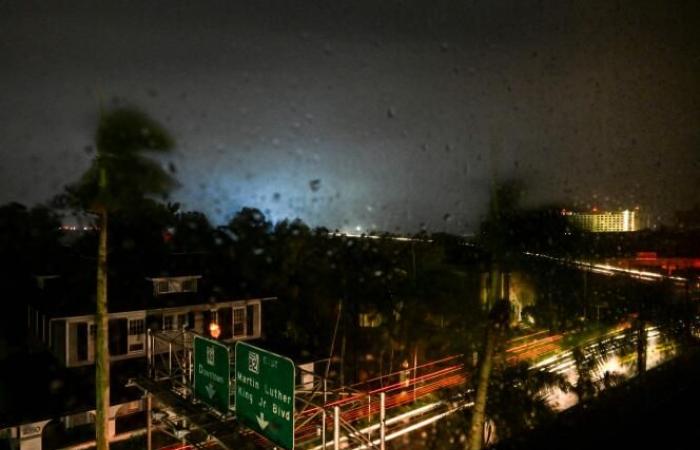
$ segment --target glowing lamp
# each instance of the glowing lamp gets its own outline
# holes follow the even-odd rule
[[[216,339],[220,336],[221,332],[220,326],[215,322],[211,322],[209,326],[209,331],[211,336]]]

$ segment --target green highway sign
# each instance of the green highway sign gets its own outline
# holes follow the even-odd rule
[[[229,348],[225,345],[219,342],[195,335],[193,344],[194,354],[194,397],[222,413],[228,413],[230,400],[230,371]]]
[[[238,341],[235,348],[235,369],[236,389],[235,402],[236,414],[240,422],[272,441],[275,445],[288,449],[294,449],[294,405],[295,369],[294,364],[290,359],[253,346],[244,342]]]

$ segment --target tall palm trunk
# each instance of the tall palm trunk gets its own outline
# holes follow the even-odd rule
[[[637,375],[643,374],[646,370],[647,336],[646,332],[645,323],[642,317],[638,317],[635,325],[636,329],[636,336],[637,370]]]
[[[645,299],[641,296],[639,296],[638,310],[638,314],[635,321],[633,323],[636,342],[636,361],[637,375],[642,375],[646,370],[647,337],[645,323],[647,316],[646,304]]]
[[[96,381],[95,385],[96,389],[96,450],[109,450],[109,415],[110,397],[108,333],[107,288],[107,239],[108,213],[103,207],[99,213],[100,228],[99,233],[96,305],[96,342],[95,353]]]
[[[490,299],[488,307],[490,311],[495,305],[497,301],[501,299],[502,289],[502,277],[500,267],[496,262],[492,262],[491,267],[490,280],[491,284],[490,289]]]
[[[486,415],[486,408],[488,388],[492,368],[493,356],[496,344],[497,332],[496,324],[490,323],[487,327],[486,332],[484,350],[479,366],[475,400],[473,408],[469,433],[467,444],[469,450],[480,450],[483,444],[484,426]]]
[[[491,268],[491,283],[489,307],[490,312],[486,330],[482,356],[479,362],[479,366],[474,405],[472,411],[469,435],[466,442],[468,450],[481,450],[483,445],[484,427],[486,416],[486,408],[489,384],[493,363],[493,357],[501,328],[504,324],[497,310],[501,306],[503,275],[499,264],[494,261]]]

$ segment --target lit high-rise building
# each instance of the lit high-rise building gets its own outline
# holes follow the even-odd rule
[[[608,211],[600,212],[574,212],[565,210],[561,212],[571,223],[586,231],[597,232],[628,232],[640,230],[640,223],[639,212],[635,210],[627,210],[612,212]]]

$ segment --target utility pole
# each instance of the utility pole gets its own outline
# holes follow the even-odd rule
[[[386,405],[386,396],[385,392],[381,392],[380,395],[380,450],[385,450],[386,432],[386,411],[385,413]]]
[[[334,450],[340,450],[340,409],[337,405],[334,408]]]
[[[583,301],[583,313],[584,321],[588,320],[587,319],[587,306],[588,302],[587,295],[587,286],[588,282],[587,278],[588,278],[586,269],[582,271],[583,277],[583,295],[582,293]]]
[[[147,392],[146,395],[147,422],[147,450],[152,450],[152,396],[150,392]]]
[[[416,395],[417,381],[416,383],[417,375],[417,344],[414,348],[414,352],[413,365],[414,366],[413,373],[413,400],[415,403],[416,399]]]
[[[327,417],[326,410],[324,407],[322,410],[322,420],[321,437],[324,450],[326,449],[326,427]],[[324,405],[328,404],[327,403],[327,378],[323,377],[323,397]]]

